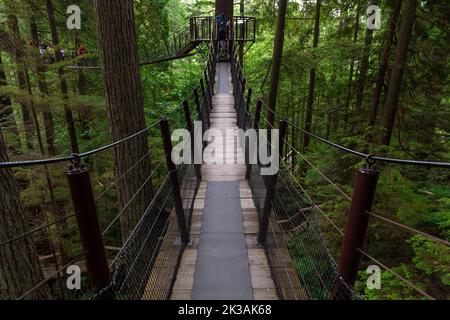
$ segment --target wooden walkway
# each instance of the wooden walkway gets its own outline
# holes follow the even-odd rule
[[[233,158],[236,164],[203,164],[202,169],[203,180],[195,200],[191,228],[191,244],[184,250],[170,299],[177,300],[204,299],[247,299],[264,300],[277,299],[277,294],[264,248],[257,243],[258,218],[250,187],[245,178],[245,168],[242,150],[238,147],[237,139],[225,138],[225,149],[222,162],[227,163]],[[215,95],[213,97],[213,109],[211,113],[211,127],[221,131],[225,134],[225,130],[236,128],[236,116],[230,70],[230,64],[226,63],[217,64]],[[235,279],[229,279],[234,273]]]

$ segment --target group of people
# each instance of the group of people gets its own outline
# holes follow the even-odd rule
[[[217,35],[218,35],[219,45],[219,56],[220,56],[224,57],[228,52],[228,42],[230,34],[231,28],[231,22],[229,18],[223,13],[222,13],[216,17]]]
[[[55,49],[53,44],[51,43],[47,46],[45,43],[41,42],[39,46],[39,52],[42,58],[50,63],[54,63],[56,58],[56,54]],[[63,61],[65,57],[65,51],[64,49],[60,49],[60,56]]]
[[[38,47],[41,58],[48,63],[55,63],[56,61],[56,52],[53,44],[51,42],[48,46],[45,42],[41,42]],[[87,54],[88,52],[84,44],[80,44],[80,46],[74,51],[74,55],[77,56],[81,56]],[[59,48],[59,53],[61,60],[65,60],[65,49],[61,48],[60,50]],[[33,43],[34,42],[30,41],[30,46],[33,47]]]

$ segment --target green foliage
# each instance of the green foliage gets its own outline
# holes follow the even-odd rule
[[[410,51],[393,140],[390,146],[378,146],[377,139],[382,129],[383,108],[381,104],[375,126],[368,125],[373,92],[393,1],[382,1],[383,27],[375,32],[372,46],[364,47],[365,19],[363,10],[357,38],[354,42],[357,1],[322,1],[319,48],[312,49],[313,20],[316,1],[289,1],[277,112],[303,128],[310,70],[315,67],[316,79],[312,131],[335,142],[363,152],[388,155],[395,158],[428,159],[450,162],[450,102],[448,81],[449,61],[448,0],[421,1]],[[19,129],[19,137],[9,128],[3,130],[12,161],[42,158],[36,143],[30,148],[26,147],[21,102],[31,102],[36,108],[41,131],[45,132],[42,111],[51,111],[55,125],[55,145],[59,155],[69,155],[70,147],[63,106],[69,106],[73,110],[82,152],[93,149],[111,142],[101,72],[84,70],[88,89],[87,95],[81,96],[78,88],[79,72],[67,67],[77,62],[74,58],[47,67],[44,73],[50,95],[40,95],[34,48],[27,48],[24,64],[16,64],[13,57],[1,52],[8,85],[0,87],[0,94],[12,97],[13,117]],[[447,170],[403,167],[387,164],[378,166],[380,174],[373,211],[391,219],[446,240],[450,240],[450,174]],[[425,238],[389,227],[383,222],[371,219],[367,251],[419,288],[439,298],[449,299],[450,287],[450,254],[447,247]],[[293,156],[293,170],[304,188],[330,219],[344,230],[349,203],[318,171],[330,178],[338,188],[351,196],[356,169],[364,164],[364,160],[312,140],[308,151],[303,156],[316,167],[311,167],[299,156]],[[186,59],[145,66],[141,70],[147,124],[153,123],[164,115],[170,116],[172,128],[184,127],[181,102],[187,98],[193,111],[192,90],[198,83],[205,62],[200,54]],[[134,0],[139,52],[141,60],[166,53],[173,44],[173,34],[183,30],[190,15],[213,15],[213,1]],[[245,57],[245,73],[247,82],[254,90],[254,97],[267,98],[277,11],[276,1],[250,0],[246,2],[246,15],[255,16],[258,22],[257,40]],[[116,191],[106,189],[115,181],[112,152],[106,152],[87,160],[95,195],[105,193],[98,205],[101,227],[105,228],[118,213]],[[54,1],[61,46],[69,57],[76,46],[76,36],[94,56],[98,49],[94,9],[90,0],[77,1],[83,13],[82,31],[69,31],[65,26],[65,9],[72,1]],[[50,222],[54,219],[46,173],[41,169],[20,169],[15,172],[27,214],[43,213]],[[41,41],[49,43],[51,38],[43,1],[36,1],[37,13],[30,11],[25,1],[0,1],[0,28],[5,27],[7,14],[17,14],[23,40],[27,43],[30,37],[28,20],[34,13]],[[355,290],[368,299],[422,299],[421,295],[390,272],[382,271],[382,290],[368,290],[365,285],[367,274],[361,270]],[[326,297],[326,293],[316,292],[314,267],[322,257],[309,255],[302,244],[305,239],[299,238],[289,242],[290,250],[295,253],[295,268],[309,279],[307,289],[314,297]],[[64,165],[51,165],[49,170],[57,208],[68,215],[71,211]],[[370,51],[370,65],[361,112],[354,110],[356,85],[359,78],[361,54],[365,49]],[[324,220],[321,227],[334,259],[338,258],[342,237]],[[152,167],[158,165],[164,156],[158,128],[149,133]],[[71,257],[81,253],[74,219],[68,225],[66,242]],[[32,95],[18,87],[16,72],[22,66],[29,70]],[[69,100],[62,98],[57,67],[65,67],[69,90]],[[289,126],[287,142],[301,151],[303,134]],[[121,246],[120,226],[116,225],[105,237],[105,244],[115,246]],[[89,110],[88,128],[81,130],[84,110]],[[164,174],[161,170],[153,184],[157,186]],[[349,82],[349,71],[352,60],[355,70]],[[370,1],[359,1],[364,10]],[[50,230],[54,238],[57,230],[54,226]],[[11,5],[21,9],[11,13]],[[393,54],[388,69],[393,67]]]
[[[413,259],[413,263],[416,268],[424,272],[429,276],[435,275],[441,280],[444,285],[450,286],[450,252],[448,247],[425,238],[421,236],[416,236],[408,241],[414,249],[415,255]]]

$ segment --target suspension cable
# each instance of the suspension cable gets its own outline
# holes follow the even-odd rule
[[[404,165],[411,165],[429,167],[434,167],[450,169],[450,163],[446,162],[425,161],[413,160],[401,159],[385,157],[377,156],[368,154],[345,147],[321,137],[317,135],[307,131],[288,120],[286,120],[289,125],[294,128],[312,137],[317,140],[329,145],[335,148],[365,159],[369,159],[375,161],[397,164]],[[270,112],[280,119],[287,119],[277,114],[274,110],[270,108],[261,100],[265,108]]]
[[[416,229],[405,225],[401,223],[394,221],[390,219],[369,211],[365,211],[365,213],[369,215],[385,222],[396,226],[406,230],[413,233],[423,236],[431,240],[442,244],[448,246],[450,246],[450,242],[446,240],[436,237]]]
[[[58,157],[38,160],[21,161],[5,162],[0,163],[0,168],[26,167],[40,165],[57,163],[71,161],[78,159],[85,158],[103,151],[114,147],[138,136],[150,130],[159,124],[161,120],[158,121],[149,126],[144,129],[116,142],[106,145],[96,149],[92,150],[79,154],[73,154],[69,156]]]
[[[21,239],[39,231],[43,230],[50,227],[54,225],[57,225],[68,220],[69,219],[76,216],[79,213],[72,213],[58,220],[35,228],[25,233],[23,233],[0,243],[0,247],[2,246]]]

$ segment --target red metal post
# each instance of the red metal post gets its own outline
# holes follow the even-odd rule
[[[93,193],[88,169],[73,165],[71,165],[67,174],[68,182],[74,209],[77,214],[76,219],[82,244],[86,257],[86,266],[90,283],[96,292],[107,287],[110,283],[111,277],[101,232]]]
[[[339,272],[343,279],[348,285],[353,286],[355,282],[357,275],[361,258],[361,254],[358,249],[363,249],[369,220],[369,216],[366,212],[371,210],[379,174],[377,171],[362,168],[357,173],[355,185],[347,221],[343,243],[341,250],[339,265]],[[339,284],[335,289],[333,295],[335,300],[343,297],[341,289],[343,289]]]

